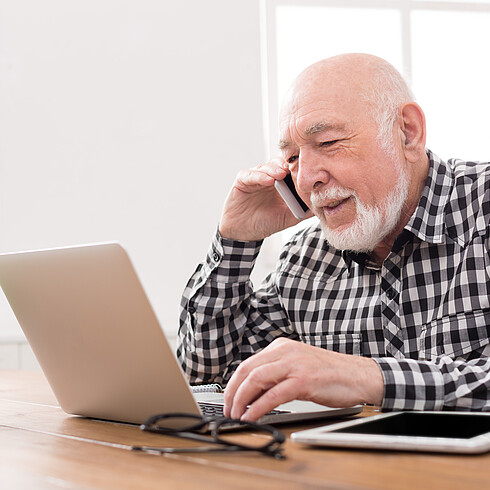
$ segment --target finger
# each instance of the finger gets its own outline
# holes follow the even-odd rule
[[[227,384],[224,396],[224,415],[230,418],[233,405],[234,407],[236,393],[241,385],[249,375],[251,371],[265,363],[272,362],[274,358],[268,359],[268,352],[272,344],[271,344],[262,351],[254,355],[241,363]]]
[[[235,405],[235,399],[236,393],[251,371],[261,365],[261,355],[266,351],[263,351],[256,354],[247,360],[242,362],[230,379],[226,387],[224,397],[224,415],[228,417],[232,417],[232,409]]]
[[[260,167],[260,169],[265,171],[278,180],[282,180],[286,175],[290,173],[289,166],[285,160],[281,158],[273,158],[265,164]]]
[[[275,172],[265,168],[257,169],[258,168],[240,171],[236,179],[234,187],[245,193],[250,193],[264,190],[264,188],[273,188],[275,181],[283,179],[285,176],[282,171]]]
[[[227,384],[224,395],[224,415],[227,417],[231,417],[231,412],[234,402],[235,394],[241,384],[247,376],[250,370],[253,366],[255,359],[260,353],[253,356],[245,361],[243,361],[234,373]],[[250,369],[247,367],[250,365]]]
[[[257,178],[255,179],[267,178],[272,181],[284,179],[288,172],[282,167],[271,166],[267,164],[262,166],[253,168],[249,170],[243,175],[252,179]]]
[[[238,173],[236,180],[235,186],[243,190],[255,190],[258,188],[269,187],[273,185],[276,180],[274,176],[260,169],[255,168],[253,169],[243,170]]]
[[[247,411],[247,407],[262,396],[266,392],[282,381],[287,378],[290,368],[289,364],[279,360],[277,361],[265,363],[254,368],[248,375],[240,385],[236,391],[232,403],[230,415],[233,418],[239,418]]]
[[[284,338],[277,338],[264,349],[241,363],[227,384],[224,399],[224,414],[229,417],[234,403],[235,395],[238,389],[253,369],[266,364],[270,364],[276,361],[284,358],[283,349],[284,347],[288,352],[292,340]]]
[[[250,170],[255,170],[264,172],[276,179],[283,179],[289,172],[289,166],[283,158],[279,157],[271,158],[267,163],[260,164]]]
[[[265,392],[253,402],[250,405],[246,410],[241,417],[241,420],[248,421],[256,421],[266,414],[280,405],[300,398],[301,394],[299,390],[298,381],[297,379],[288,378],[275,385]]]
[[[278,156],[270,158],[266,163],[265,163],[257,165],[257,168],[264,167],[264,166],[279,167],[287,170],[289,169],[289,165],[286,160],[282,157]]]

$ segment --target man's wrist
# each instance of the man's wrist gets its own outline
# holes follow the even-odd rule
[[[389,357],[372,358],[379,366],[383,375],[384,381],[383,409],[390,410],[441,410],[444,405],[445,388],[443,375],[439,367],[433,362],[410,359],[397,359]]]
[[[361,387],[364,393],[363,399],[365,403],[381,406],[383,401],[384,391],[384,379],[382,371],[377,362],[369,358],[362,358],[366,361],[364,369],[362,371]]]
[[[236,238],[230,238],[222,234],[219,226],[216,234],[216,237],[224,247],[230,247],[239,246],[240,248],[244,246],[248,248],[260,248],[265,239],[252,239],[248,240]]]
[[[248,281],[261,248],[262,241],[252,242],[245,242],[223,238],[217,229],[205,261],[205,268],[209,274],[213,274],[213,279],[221,283],[235,283]]]

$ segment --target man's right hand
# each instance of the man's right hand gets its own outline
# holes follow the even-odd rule
[[[277,232],[299,223],[274,187],[275,180],[282,180],[289,172],[287,163],[283,158],[277,157],[271,159],[265,164],[246,170],[240,171],[228,196],[225,203],[219,227],[219,231],[222,237],[242,241],[254,241],[263,239]]]

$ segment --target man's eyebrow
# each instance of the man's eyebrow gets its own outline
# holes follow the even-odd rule
[[[305,135],[310,136],[314,134],[326,131],[340,131],[345,130],[345,126],[343,124],[324,122],[326,121],[322,121],[313,124],[305,129]]]
[[[313,124],[305,129],[304,133],[307,137],[321,132],[328,131],[345,131],[346,127],[342,124],[322,121]],[[278,146],[280,150],[286,149],[292,145],[291,141],[283,139],[282,138],[279,142]]]

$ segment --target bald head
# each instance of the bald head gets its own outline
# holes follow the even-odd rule
[[[383,147],[387,147],[391,129],[397,116],[397,110],[403,104],[410,101],[414,101],[414,97],[410,89],[400,73],[388,62],[374,55],[352,53],[340,55],[320,61],[306,68],[294,81],[285,98],[281,112],[281,117],[291,113],[308,99],[314,97],[332,100],[344,100],[357,108],[357,111],[367,111],[376,122],[379,129],[378,140]]]
[[[379,96],[385,93],[389,93],[391,98],[397,99],[399,104],[413,100],[413,95],[403,77],[390,63],[376,56],[365,54],[344,54],[320,61],[310,66],[298,75],[288,92],[285,101],[285,105],[305,92],[322,86],[326,89],[337,86],[351,92],[352,96],[356,95],[368,101],[380,101]]]

